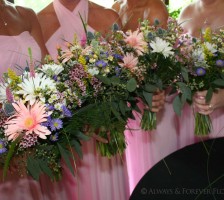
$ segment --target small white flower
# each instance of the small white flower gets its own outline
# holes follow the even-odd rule
[[[41,71],[48,75],[48,76],[52,76],[60,74],[64,69],[61,65],[53,64],[46,64],[41,67],[43,68],[40,68],[40,72]]]
[[[201,48],[197,48],[199,49],[195,49],[193,52],[192,56],[193,58],[196,62],[197,63],[195,63],[198,67],[197,62],[200,63],[199,65],[202,65],[200,64],[202,63],[206,63],[205,58],[203,51],[203,49]]]
[[[109,67],[106,67],[104,70],[104,71],[107,75],[110,71]]]
[[[174,54],[174,52],[172,52],[172,47],[169,46],[170,44],[162,39],[158,37],[156,37],[154,42],[153,40],[150,44],[150,46],[151,46],[153,50],[152,52],[158,53],[162,53],[163,54],[165,58],[169,56]]]
[[[49,98],[51,99],[48,99],[48,103],[52,104],[54,102],[53,99]]]
[[[95,63],[96,61],[96,59],[92,58],[90,58],[89,61],[91,63]]]
[[[204,43],[207,49],[213,54],[217,52],[217,46],[214,44],[208,43],[210,42],[206,42]]]
[[[87,70],[90,75],[95,76],[93,75],[98,75],[99,73],[99,72],[98,68],[94,67],[95,68],[91,68]]]
[[[56,110],[57,110],[61,111],[62,109],[61,108],[63,104],[59,103],[56,103],[54,106]]]
[[[52,100],[54,101],[58,99],[58,95],[57,94],[53,94],[51,97]]]

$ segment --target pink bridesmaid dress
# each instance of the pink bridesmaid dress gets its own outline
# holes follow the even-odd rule
[[[32,53],[33,59],[36,65],[39,65],[41,61],[41,51],[39,47],[33,38],[28,31],[26,31],[19,34],[20,35],[10,36],[0,35],[1,44],[0,61],[0,74],[1,78],[4,72],[7,72],[8,68],[10,68],[15,71],[19,74],[21,73],[21,70],[28,66],[29,61],[28,48],[30,47],[32,51]]]
[[[41,58],[41,51],[39,47],[33,38],[28,31],[24,31],[18,35],[12,36],[0,35],[0,44],[1,48],[0,55],[0,74],[2,78],[3,72],[7,72],[8,68],[15,70],[19,75],[22,70],[27,66],[27,62],[29,62],[28,50],[29,46],[32,50],[33,59],[36,65],[40,64]],[[43,199],[42,197],[41,190],[40,186],[38,182],[29,178],[19,178],[14,175],[9,175],[8,180],[4,182],[0,179],[0,199],[3,200],[38,200]],[[1,175],[3,170],[0,170]]]
[[[178,129],[177,117],[173,110],[171,99],[171,97],[167,97],[164,109],[157,114],[157,129],[152,131],[145,131],[141,130],[140,124],[141,120],[141,114],[134,112],[136,120],[129,120],[127,125],[127,129],[125,132],[127,143],[127,148],[125,153],[127,169],[128,173],[129,187],[130,194],[132,193],[135,187],[147,171],[151,168],[158,162],[171,153],[178,149],[178,138],[179,136],[177,131]],[[143,110],[144,106],[141,101],[138,106]],[[165,160],[164,161],[164,165],[166,165]]]
[[[93,140],[83,143],[82,147],[83,151],[83,159],[77,161],[77,172],[75,172],[75,178],[65,166],[64,170],[64,174],[62,182],[60,183],[66,192],[67,196],[66,200],[128,200],[128,194],[126,186],[126,172],[124,169],[123,160],[122,162],[123,157],[118,155],[110,159],[106,158],[100,156],[96,150],[96,145],[94,140]],[[65,41],[72,42],[74,37],[74,33],[76,33],[79,40],[81,40],[85,35],[84,29],[79,14],[80,13],[82,17],[85,21],[88,21],[88,0],[81,0],[72,13],[60,3],[59,0],[54,0],[53,5],[60,24],[60,28],[52,35],[46,43],[46,46],[52,58],[56,59],[57,53],[56,47],[59,45],[63,48],[65,48]],[[89,26],[87,26],[88,31],[94,31],[94,29]]]

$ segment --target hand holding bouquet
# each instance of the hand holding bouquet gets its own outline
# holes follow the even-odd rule
[[[214,93],[217,93],[219,89],[224,89],[224,69],[223,71],[224,63],[224,33],[222,30],[218,33],[213,33],[210,28],[207,28],[205,32],[200,39],[194,39],[190,47],[191,51],[191,58],[188,65],[189,71],[189,79],[188,86],[192,91],[192,95],[195,95],[196,100],[201,98],[200,102],[201,101],[206,103],[204,107],[199,108],[200,106],[197,107],[195,111],[195,135],[205,135],[209,134],[212,130],[212,125],[211,120],[209,115],[209,111],[213,109],[210,101]]]
[[[147,20],[143,21],[139,29],[133,32],[129,31],[128,33],[124,35],[124,43],[123,47],[125,54],[123,61],[123,65],[130,71],[135,78],[138,86],[136,91],[138,98],[139,96],[146,106],[142,117],[141,126],[143,130],[151,130],[156,129],[156,114],[153,110],[153,96],[160,92],[165,90],[170,87],[175,89],[174,85],[181,79],[186,77],[186,70],[180,61],[180,45],[178,45],[179,37],[183,30],[177,23],[174,19],[169,19],[167,29],[163,29],[159,26],[159,22],[156,20],[154,24],[151,26]]]
[[[70,127],[80,126],[81,127],[88,125],[90,128],[89,135],[96,139],[98,149],[103,156],[110,157],[118,153],[122,154],[126,146],[124,134],[127,119],[132,116],[132,111],[135,107],[136,101],[133,97],[132,91],[136,88],[136,85],[132,86],[133,78],[126,68],[119,64],[122,62],[123,56],[123,52],[120,47],[111,45],[112,41],[109,42],[105,39],[101,37],[100,33],[87,33],[87,41],[82,41],[82,45],[75,39],[73,43],[69,43],[66,50],[59,49],[59,61],[70,74],[74,74],[70,77],[70,81],[78,86],[80,91],[83,91],[88,96],[79,112],[72,116]]]

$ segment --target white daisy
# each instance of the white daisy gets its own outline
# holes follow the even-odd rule
[[[46,64],[41,67],[43,68],[40,68],[40,71],[44,72],[47,76],[52,76],[60,74],[64,69],[62,66],[63,65],[51,64]]]
[[[201,48],[197,48],[199,49],[195,49],[193,52],[192,57],[195,62],[195,65],[198,66],[205,65],[206,64],[205,57],[203,51],[203,49]]]
[[[22,83],[18,84],[18,85],[21,89],[15,93],[18,94],[24,95],[25,99],[25,101],[30,101],[30,104],[33,105],[36,100],[40,98],[39,94],[43,92],[44,91],[52,91],[52,94],[55,90],[56,92],[56,84],[54,80],[49,78],[42,74],[37,74],[36,72],[35,77],[29,77],[26,79],[24,79]],[[44,100],[42,97],[41,100]]]
[[[158,37],[156,37],[154,42],[153,40],[150,44],[150,46],[151,46],[153,50],[152,52],[158,53],[162,53],[163,54],[165,58],[169,56],[169,55],[173,55],[175,53],[173,52],[172,51],[172,47],[169,46],[170,44],[162,39]]]
[[[207,49],[213,54],[217,52],[217,46],[214,44],[208,43],[210,42],[206,42],[204,43]]]

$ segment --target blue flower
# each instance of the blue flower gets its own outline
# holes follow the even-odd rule
[[[85,59],[87,63],[89,60],[89,56],[86,56]]]
[[[51,117],[49,115],[47,118],[47,121],[41,123],[41,125],[46,127],[50,126],[51,122]]]
[[[96,66],[99,67],[103,68],[107,66],[107,63],[105,61],[101,60],[100,60],[96,62]]]
[[[72,114],[70,110],[64,105],[63,104],[61,108],[62,108],[63,115],[66,117],[72,117]]]
[[[216,61],[216,65],[219,67],[224,67],[224,60],[219,59],[219,60]]]
[[[206,70],[202,67],[198,67],[196,70],[196,74],[199,76],[204,76],[206,74]]]
[[[101,51],[100,54],[100,56],[108,58],[107,57],[110,55],[108,54],[110,53],[106,52]]]
[[[5,143],[1,138],[0,140],[0,154],[2,154],[6,152],[7,150],[5,147]]]
[[[118,60],[122,60],[123,58],[123,56],[119,54],[114,54],[113,57]]]
[[[55,75],[53,76],[53,80],[57,81],[58,80],[57,77],[59,76]]]
[[[59,141],[58,140],[58,135],[60,134],[56,133],[55,134],[50,136],[50,140],[53,142]]]
[[[116,76],[119,76],[121,72],[121,69],[119,67],[115,67],[115,70]]]
[[[50,104],[46,104],[46,109],[49,111],[53,111],[54,110],[54,106]]]
[[[63,123],[62,120],[58,119],[52,119],[49,123],[49,124],[51,131],[54,131],[62,128]]]

